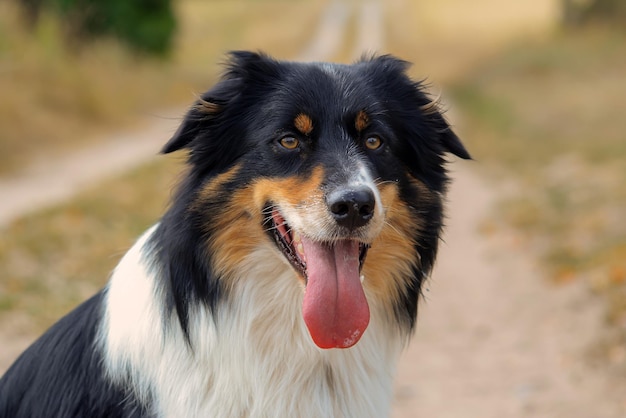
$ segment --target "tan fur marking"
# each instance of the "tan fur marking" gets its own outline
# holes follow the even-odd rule
[[[440,92],[437,97],[428,103],[424,105],[420,106],[420,109],[424,114],[429,115],[434,114],[441,111],[441,92]]]
[[[279,205],[289,205],[293,207],[310,203],[314,200],[318,199],[322,200],[322,193],[320,189],[324,174],[323,167],[316,167],[310,177],[304,178],[293,177],[282,179],[262,179],[256,182],[253,187],[254,193],[254,201],[256,206],[260,207],[269,201],[273,202]]]
[[[307,114],[299,113],[294,120],[294,125],[303,135],[308,135],[312,132],[313,128],[313,121]]]
[[[385,225],[379,235],[372,244],[363,267],[363,274],[365,278],[364,286],[382,300],[396,300],[401,296],[398,292],[406,287],[406,282],[412,273],[412,267],[419,262],[416,258],[414,237],[419,229],[419,221],[413,217],[408,209],[399,198],[397,186],[393,184],[387,184],[380,187],[381,197],[386,214]]]
[[[262,222],[260,211],[256,211],[250,205],[250,188],[243,188],[232,194],[228,202],[223,205],[218,213],[207,214],[204,227],[205,231],[210,231],[211,240],[207,244],[207,257],[211,257],[216,274],[226,276],[234,272],[236,268],[263,238],[262,231],[259,226]],[[191,211],[201,212],[206,209],[205,203],[211,202],[217,198],[224,198],[222,191],[224,184],[235,178],[241,168],[240,164],[227,171],[218,175],[202,187],[190,208]]]
[[[406,206],[399,197],[397,186],[393,184],[385,184],[380,186],[381,199],[385,210],[385,225],[379,235],[372,244],[363,267],[366,288],[384,300],[397,300],[402,296],[401,292],[405,289],[412,274],[412,268],[420,263],[415,247],[415,237],[419,235],[424,225],[423,220]],[[424,183],[413,177],[409,177],[412,186],[418,189],[421,201],[425,203],[434,202],[438,197]]]
[[[215,103],[207,101],[203,99],[199,99],[198,103],[194,106],[199,112],[204,113],[208,115],[212,115],[216,114],[220,112],[222,108],[221,106]]]
[[[437,197],[433,191],[427,187],[424,183],[413,176],[412,175],[408,175],[409,180],[413,187],[415,187],[419,192],[420,200],[426,203],[432,203]]]
[[[368,127],[370,123],[370,121],[369,117],[365,111],[362,110],[357,113],[355,120],[355,127],[358,132],[362,131]]]
[[[211,218],[212,224],[208,225],[212,231],[211,239],[208,243],[208,253],[212,259],[215,273],[227,279],[237,277],[237,270],[258,245],[265,239],[264,233],[261,227],[262,220],[260,211],[250,205],[250,188],[244,188],[234,193],[230,201],[220,213],[213,214]],[[234,282],[223,282],[227,287]]]
[[[203,202],[209,201],[215,197],[224,184],[231,180],[236,176],[240,169],[240,165],[235,165],[229,170],[218,175],[200,189],[195,200],[189,209],[193,211],[201,210]]]
[[[209,244],[210,245],[214,269],[217,274],[225,278],[230,277],[234,279],[238,277],[237,271],[244,265],[246,258],[250,256],[254,250],[266,237],[262,234],[259,221],[253,218],[242,216],[234,216],[235,212],[231,211],[232,216],[225,216],[226,222],[220,222],[219,229]],[[226,286],[234,284],[233,282],[224,282]]]
[[[319,166],[308,179],[298,178],[276,179],[270,178],[260,179],[254,183],[234,193],[221,212],[211,217],[212,224],[206,226],[212,230],[212,238],[208,245],[208,252],[211,256],[217,274],[234,279],[237,277],[237,270],[258,245],[267,239],[262,226],[265,217],[271,214],[262,213],[265,204],[269,201],[279,204],[298,205],[306,205],[309,200],[321,199],[321,192],[319,188],[323,178],[323,169]],[[219,185],[236,174],[235,168],[221,175],[203,189],[201,193],[204,198],[210,198],[211,194],[220,189]],[[227,281],[226,286],[234,284]]]
[[[309,177],[273,178],[263,178],[232,194],[229,201],[218,214],[211,216],[211,225],[206,226],[212,230],[211,239],[207,248],[207,256],[211,256],[217,274],[224,277],[226,287],[233,286],[238,270],[252,252],[267,239],[266,234],[262,227],[264,218],[271,215],[262,212],[265,204],[269,201],[284,207],[289,206],[316,210],[323,199],[323,194],[320,188],[324,174],[323,167],[317,167]],[[388,184],[379,185],[380,194],[385,213],[385,224],[380,234],[372,243],[362,271],[365,278],[364,285],[367,293],[380,300],[398,300],[412,276],[412,268],[420,263],[415,250],[415,237],[421,229],[421,222],[400,199],[397,184]],[[209,199],[220,189],[221,185],[235,175],[240,167],[236,167],[220,175],[204,187],[198,200]],[[435,198],[430,190],[417,179],[411,177],[411,181],[420,191],[423,199],[429,200]]]

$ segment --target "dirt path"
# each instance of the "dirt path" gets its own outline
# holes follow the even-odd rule
[[[454,418],[526,417],[541,418],[617,418],[626,416],[626,384],[609,379],[607,371],[594,369],[585,360],[586,352],[599,335],[598,326],[602,323],[600,307],[590,299],[588,290],[578,283],[563,287],[550,286],[537,272],[533,261],[529,256],[513,249],[509,237],[501,236],[488,238],[478,232],[480,224],[490,212],[497,194],[472,171],[475,164],[455,161],[452,167],[454,178],[449,197],[448,224],[437,267],[427,287],[426,299],[421,305],[416,335],[399,363],[393,418],[425,417]]]
[[[132,168],[156,158],[160,148],[174,132],[184,111],[183,109],[164,111],[160,115],[144,116],[140,124],[142,130],[131,130],[110,135],[110,137],[101,141],[96,141],[96,145],[67,154],[60,158],[35,162],[23,171],[4,178],[0,177],[0,195],[2,199],[0,206],[0,229],[19,217],[66,200],[99,181],[122,173]]]
[[[352,7],[346,1],[336,0],[332,0],[323,15],[317,29],[310,42],[295,59],[298,61],[321,61],[329,59],[337,54],[342,46],[346,37],[345,28],[350,17],[353,11]]]

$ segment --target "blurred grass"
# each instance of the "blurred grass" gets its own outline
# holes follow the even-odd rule
[[[44,14],[32,32],[28,30],[20,18],[19,10],[13,1],[0,1],[0,127],[0,175],[14,171],[33,159],[52,158],[70,148],[83,145],[111,127],[131,124],[142,115],[176,105],[185,105],[191,101],[194,93],[206,89],[219,71],[215,64],[226,50],[239,48],[264,49],[283,57],[293,56],[311,35],[325,2],[277,0],[214,0],[209,2],[198,0],[175,1],[180,30],[176,37],[174,54],[169,61],[136,56],[113,40],[103,39],[78,50],[68,50],[63,41],[62,22]]]
[[[599,27],[590,27],[576,31],[557,32],[548,42],[520,42],[481,64],[451,88],[454,104],[462,109],[464,117],[460,123],[462,133],[470,138],[473,155],[493,178],[515,178],[514,182],[508,183],[508,197],[498,208],[498,218],[491,219],[489,229],[513,226],[517,231],[523,247],[540,256],[547,275],[557,284],[582,279],[591,290],[606,299],[606,321],[615,331],[602,346],[608,358],[626,344],[626,184],[626,142],[623,113],[626,108],[626,33]],[[626,359],[620,354],[615,361],[626,367]]]
[[[486,0],[464,3],[447,0],[430,3],[390,0],[387,30],[390,51],[414,63],[412,70],[416,77],[426,77],[435,95],[443,89],[445,101],[451,102],[451,115],[456,129],[477,162],[474,166],[483,171],[506,196],[482,228],[487,233],[514,231],[517,250],[526,251],[540,258],[545,275],[554,283],[581,281],[606,302],[606,321],[611,329],[606,341],[598,342],[597,354],[626,369],[626,221],[626,137],[623,113],[626,108],[626,31],[597,26],[568,30],[558,28],[559,2],[539,0],[515,3]]]
[[[523,2],[492,0],[476,0],[469,2],[457,0],[420,1],[406,0],[385,0],[387,13],[386,26],[388,51],[410,61],[414,64],[411,70],[416,78],[425,78],[436,87],[449,84],[453,81],[461,79],[484,61],[492,59],[496,53],[517,39],[545,39],[554,28],[559,17],[558,0],[527,0]]]
[[[141,233],[157,220],[165,209],[175,177],[182,167],[172,158],[165,158],[158,163],[138,168],[120,179],[110,180],[96,186],[65,205],[61,205],[20,219],[0,234],[0,324],[11,319],[12,312],[26,313],[29,320],[22,332],[39,332],[101,288],[119,259]]]
[[[184,0],[176,3],[181,26],[172,60],[168,62],[135,57],[112,41],[103,40],[77,53],[67,51],[61,42],[60,23],[45,15],[33,36],[20,25],[17,11],[12,3],[0,2],[0,127],[0,175],[9,173],[29,161],[39,158],[53,158],[57,154],[91,140],[95,133],[133,122],[138,115],[175,105],[186,106],[195,99],[195,94],[211,86],[220,70],[216,63],[223,61],[223,53],[231,49],[261,49],[278,57],[289,58],[301,51],[313,32],[326,1],[298,0],[215,0],[208,2],[197,0]],[[67,203],[23,218],[3,229],[0,234],[0,333],[30,335],[37,334],[104,285],[112,268],[137,237],[164,212],[173,184],[183,166],[175,159],[164,159],[98,185]]]
[[[626,208],[626,172],[623,165],[626,158],[622,113],[626,105],[626,86],[623,75],[626,71],[626,34],[596,28],[577,33],[561,33],[548,43],[521,44],[513,47],[478,68],[466,79],[451,88],[454,102],[463,109],[465,117],[461,125],[472,136],[477,135],[471,146],[477,159],[489,163],[496,172],[509,171],[518,174],[524,193],[502,206],[509,221],[520,229],[535,236],[544,235],[551,241],[543,245],[550,251],[545,255],[558,276],[559,270],[578,270],[605,266],[607,261],[619,268],[626,259],[626,253],[614,260],[604,260],[607,249],[626,244],[626,224],[620,220]]]

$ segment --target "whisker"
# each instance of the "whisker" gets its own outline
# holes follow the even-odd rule
[[[379,178],[375,179],[374,178],[374,183],[377,187],[378,186],[386,184],[397,184],[397,182],[393,180],[383,180]]]
[[[385,219],[384,224],[388,226],[392,229],[399,235],[403,235],[395,226],[386,220]]]
[[[277,229],[282,226],[286,226],[286,232],[292,235],[293,229],[285,220],[283,223],[279,224],[275,224],[273,221],[273,217],[270,215],[263,218],[263,224],[271,224],[264,229],[267,231],[279,230]]]

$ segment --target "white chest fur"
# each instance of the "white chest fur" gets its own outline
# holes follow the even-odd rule
[[[359,343],[349,349],[323,350],[314,345],[301,317],[302,287],[287,264],[282,262],[271,248],[260,248],[243,263],[241,278],[228,281],[227,296],[216,312],[211,314],[205,306],[193,306],[190,312],[190,330],[191,347],[187,344],[176,318],[163,318],[162,297],[155,290],[154,282],[158,273],[145,267],[150,264],[149,256],[142,248],[154,228],[145,234],[125,256],[115,271],[108,288],[105,318],[101,332],[101,343],[105,357],[105,365],[112,379],[132,386],[141,400],[152,404],[157,417],[212,417],[216,418],[307,417],[383,417],[388,415],[392,393],[392,384],[396,361],[404,340],[386,318],[383,307],[367,295],[371,313],[370,325]]]

